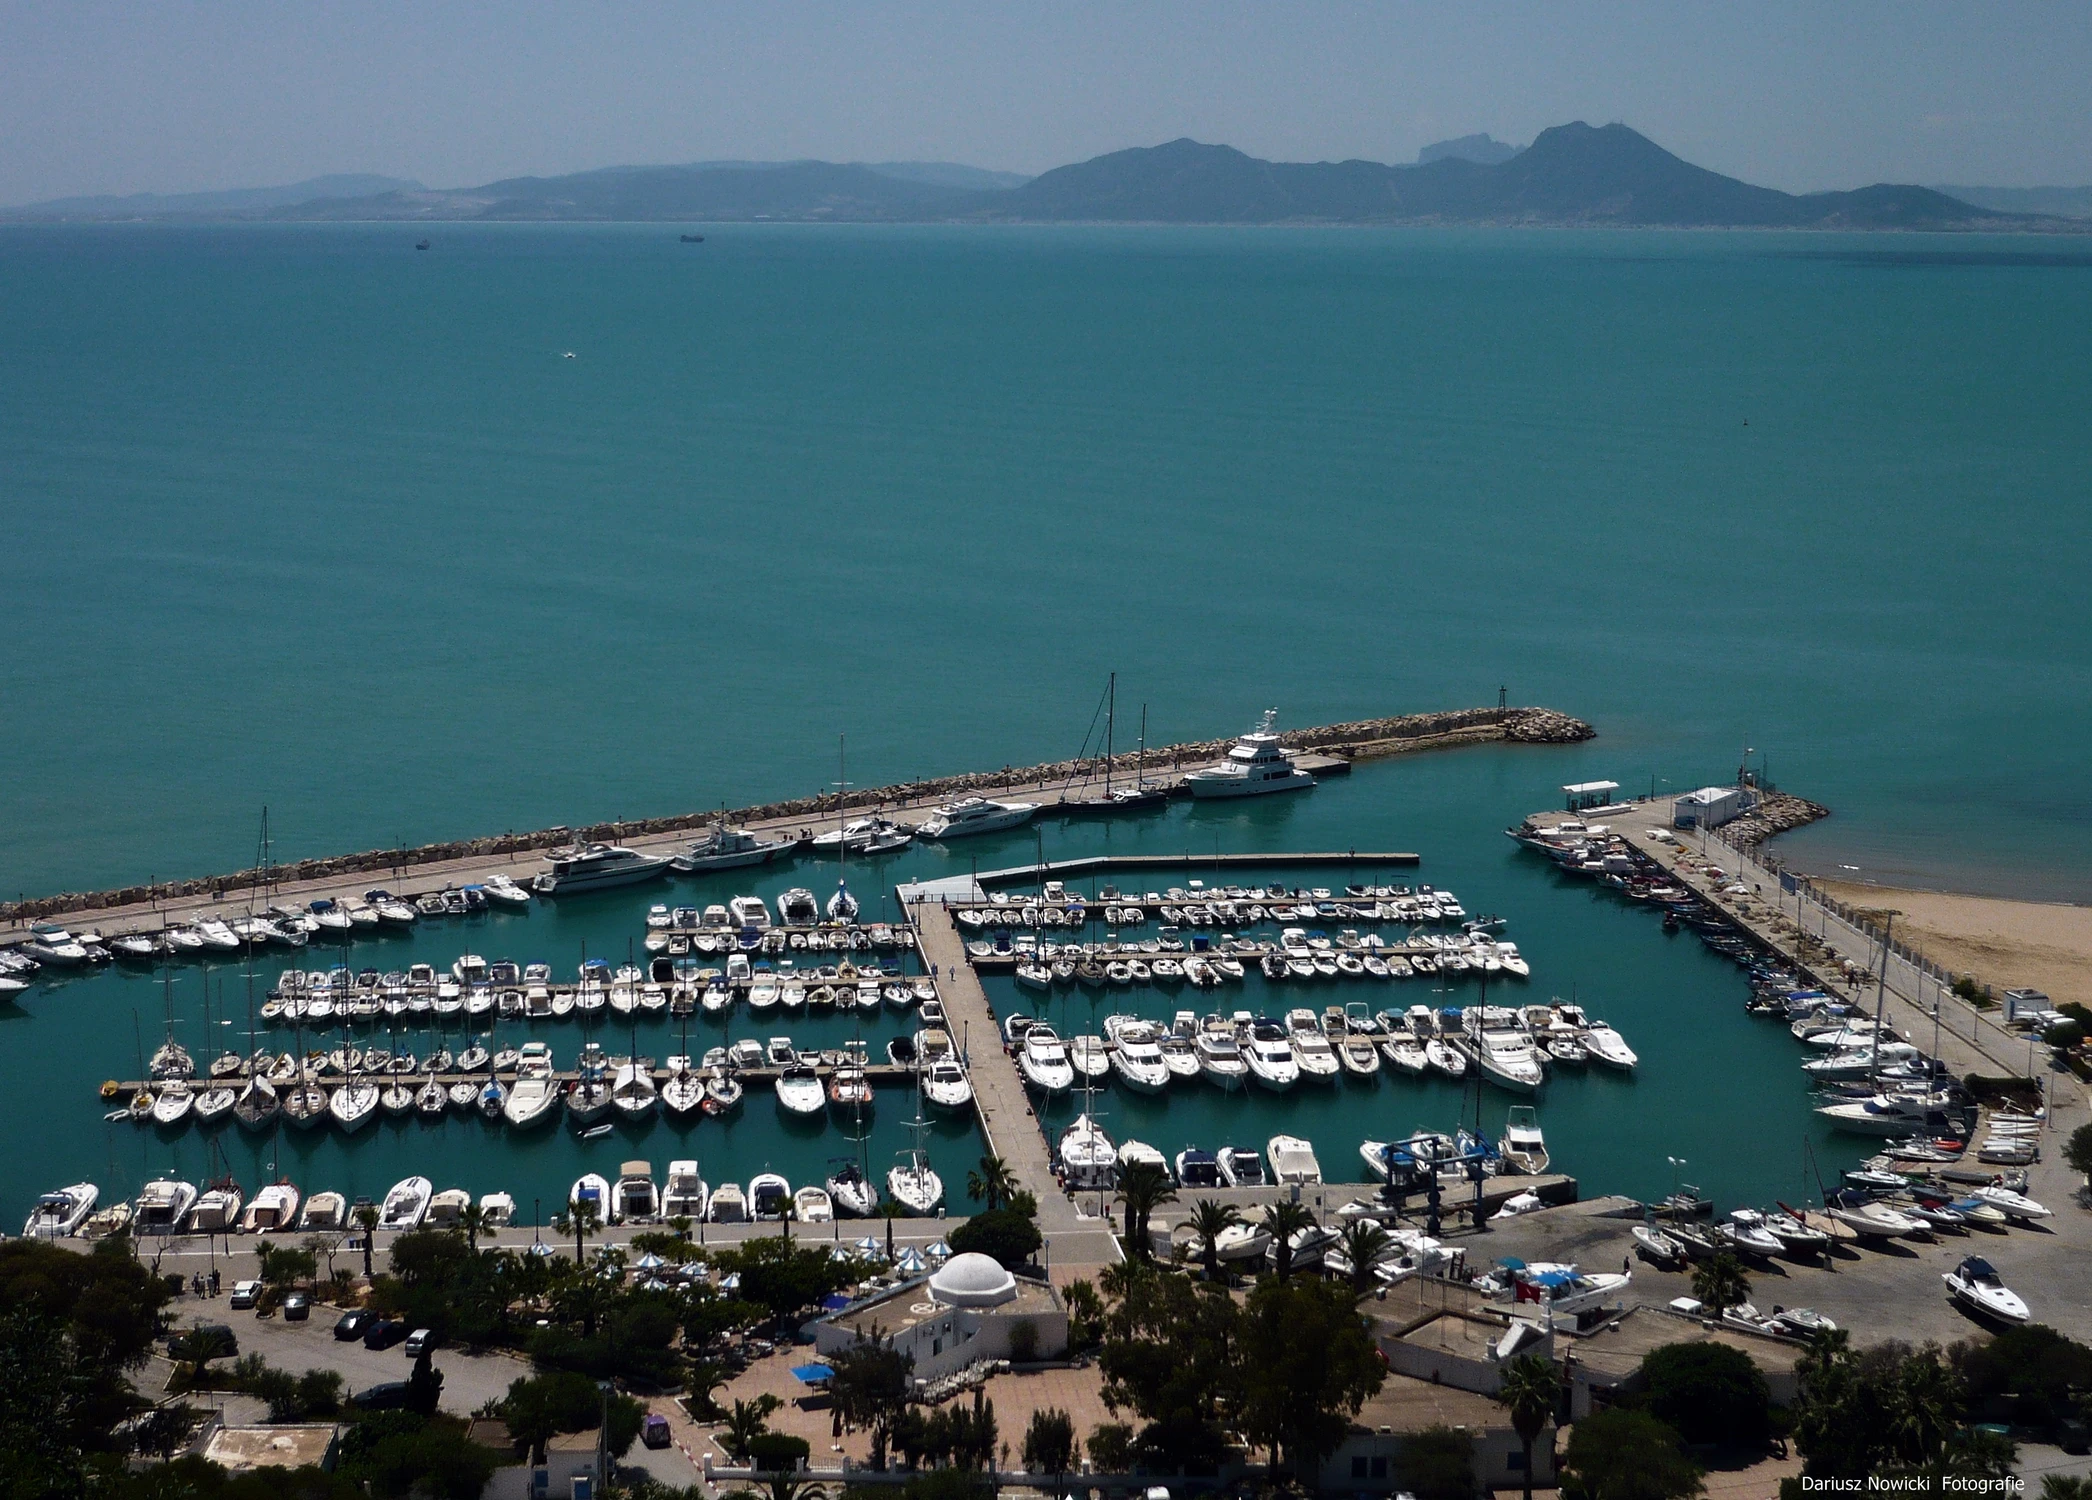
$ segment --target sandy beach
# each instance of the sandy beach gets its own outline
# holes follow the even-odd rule
[[[2022,986],[2042,990],[2055,1000],[2092,1004],[2092,907],[2020,901],[1856,883],[1818,880],[1820,888],[1855,907],[1896,910],[1895,934],[1954,972],[1968,972],[1997,991]]]

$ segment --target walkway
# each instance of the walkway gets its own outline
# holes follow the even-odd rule
[[[1019,1070],[1002,1044],[999,1022],[965,954],[964,942],[949,912],[939,904],[921,902],[909,904],[925,966],[933,966],[948,1026],[965,1059],[988,1151],[1003,1158],[1021,1186],[1039,1199],[1038,1225],[1047,1236],[1049,1263],[1064,1267],[1093,1267],[1114,1262],[1120,1257],[1108,1218],[1086,1216],[1056,1181],[1051,1151],[1034,1113]],[[946,1171],[947,1204],[963,1199],[964,1173]]]

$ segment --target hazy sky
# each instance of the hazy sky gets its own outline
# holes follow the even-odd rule
[[[281,183],[327,172],[374,171],[446,186],[619,163],[723,158],[945,159],[1026,172],[1184,134],[1277,158],[1410,160],[1423,143],[1480,129],[1522,143],[1550,123],[1624,121],[1699,164],[1794,191],[1886,180],[2016,185],[2092,183],[2092,5],[1892,3],[1338,5],[1201,3],[824,5],[337,3],[0,0],[0,203],[87,192],[178,191]]]

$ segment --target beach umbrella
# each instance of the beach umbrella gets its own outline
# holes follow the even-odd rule
[[[535,1256],[550,1256],[556,1253],[553,1247],[545,1242],[540,1240],[533,1243],[529,1248],[529,1253]]]
[[[881,1246],[879,1241],[871,1236],[866,1236],[855,1242],[855,1250],[863,1255],[875,1257],[881,1255]]]
[[[676,1274],[686,1279],[700,1279],[708,1274],[708,1266],[700,1262],[688,1262],[675,1268]]]
[[[720,1285],[723,1292],[738,1292],[741,1285],[741,1273],[732,1273],[723,1279]]]
[[[840,1245],[836,1245],[831,1248],[831,1260],[844,1261],[853,1258],[855,1253],[852,1249]]]
[[[652,1252],[648,1252],[632,1263],[634,1268],[640,1270],[655,1270],[667,1264],[664,1258]]]
[[[941,1261],[949,1258],[953,1253],[949,1246],[941,1238],[924,1249],[923,1254],[931,1259]]]
[[[650,1278],[640,1285],[642,1290],[653,1291],[665,1291],[669,1289],[668,1284],[658,1278]]]
[[[908,1274],[919,1274],[926,1269],[926,1263],[921,1253],[912,1247],[904,1247],[897,1256],[896,1265],[899,1270]]]

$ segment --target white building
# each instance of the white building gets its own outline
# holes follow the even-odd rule
[[[1067,1351],[1069,1315],[1057,1291],[1047,1282],[1017,1277],[988,1255],[968,1253],[955,1256],[937,1272],[841,1310],[815,1324],[815,1347],[823,1355],[837,1354],[863,1338],[876,1338],[913,1357],[913,1376],[924,1382],[960,1371],[977,1361],[1012,1358],[1012,1333],[1021,1323],[1030,1325],[1031,1359],[1057,1359]]]
[[[1747,788],[1735,786],[1709,786],[1674,798],[1673,825],[1680,828],[1711,828],[1718,827],[1742,815],[1755,805],[1756,795]]]

